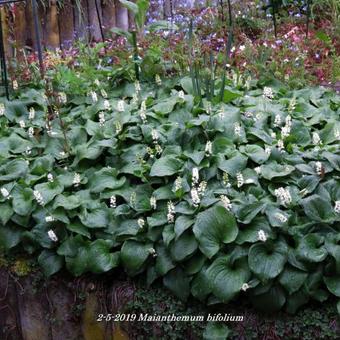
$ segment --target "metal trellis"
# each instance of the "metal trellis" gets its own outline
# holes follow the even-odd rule
[[[9,91],[8,78],[6,58],[4,45],[4,41],[1,10],[0,11],[0,52],[1,70],[1,74],[2,84],[5,88],[6,97],[9,99]],[[39,27],[38,17],[37,6],[36,0],[31,0],[33,18],[34,22],[35,36],[37,48],[41,77],[45,76],[44,75],[43,55],[42,51],[41,38]],[[27,3],[27,0],[0,0],[0,6],[16,3],[23,2]]]

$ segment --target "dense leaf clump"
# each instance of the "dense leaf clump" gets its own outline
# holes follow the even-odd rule
[[[109,91],[90,92],[88,96],[69,96],[59,94],[61,106],[54,114],[46,114],[46,100],[40,91],[31,89],[21,94],[18,99],[2,104],[0,122],[0,246],[4,251],[25,252],[38,257],[38,261],[47,275],[52,275],[64,267],[77,276],[87,272],[104,273],[120,265],[132,276],[145,272],[149,284],[159,279],[180,298],[185,299],[191,295],[210,304],[229,301],[239,294],[247,294],[255,305],[267,311],[285,307],[291,313],[312,299],[324,302],[331,294],[340,297],[340,166],[339,143],[340,138],[339,97],[323,88],[306,89],[290,92],[284,88],[225,89],[223,103],[197,101],[192,94],[191,80],[185,78],[179,81],[167,80],[157,86],[145,84],[128,84]]]

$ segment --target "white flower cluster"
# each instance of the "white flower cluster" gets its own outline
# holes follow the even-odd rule
[[[274,96],[272,88],[268,87],[264,87],[263,92],[263,97],[269,99],[273,99]]]
[[[234,132],[236,136],[241,136],[241,124],[240,126],[239,122],[236,122],[234,125]]]
[[[33,120],[35,117],[35,111],[34,107],[31,107],[29,110],[29,120]]]
[[[206,145],[205,146],[205,154],[208,158],[209,157],[212,155],[212,143],[211,141],[207,141]]]
[[[101,95],[103,98],[107,98],[108,97],[107,92],[103,89],[100,90]]]
[[[156,210],[157,206],[157,202],[156,197],[152,196],[150,199],[150,205],[152,209]]]
[[[272,150],[270,146],[266,145],[265,148],[265,153],[268,155],[270,155]]]
[[[125,108],[125,104],[124,100],[119,100],[117,104],[117,111],[122,112],[124,112]]]
[[[292,122],[291,117],[289,114],[286,118],[285,122],[285,126],[281,129],[281,134],[283,138],[284,138],[288,137],[291,131]]]
[[[230,187],[231,185],[229,181],[229,176],[227,172],[223,172],[222,181],[223,181],[223,185],[227,187]]]
[[[340,140],[340,130],[336,128],[334,130],[334,137],[338,140]]]
[[[261,229],[261,230],[258,231],[258,239],[263,242],[266,242],[267,238],[267,236],[265,232]]]
[[[116,123],[115,121],[115,125],[116,133],[117,135],[121,133],[122,129],[122,126],[120,122],[118,120]]]
[[[173,203],[171,202],[173,201],[168,201],[167,206],[168,210],[167,217],[168,223],[174,223],[175,215],[175,207]]]
[[[143,229],[145,225],[145,220],[142,218],[138,218],[137,222],[140,229]]]
[[[149,248],[148,251],[152,256],[153,257],[157,257],[157,254],[155,249],[153,248]]]
[[[1,191],[2,196],[7,199],[11,198],[10,197],[10,194],[8,190],[6,188],[2,187],[0,191]]]
[[[53,174],[49,173],[48,172],[47,178],[49,182],[53,182],[54,181],[54,177]]]
[[[162,81],[159,75],[157,73],[155,76],[155,81],[158,86],[161,86],[162,85]]]
[[[12,84],[13,90],[18,90],[19,86],[17,80],[13,80]]]
[[[243,283],[242,287],[241,288],[242,291],[245,291],[249,289],[250,287],[247,283]]]
[[[194,206],[194,207],[198,207],[201,201],[201,199],[200,199],[198,191],[196,187],[193,187],[190,192],[192,201]]]
[[[0,116],[3,116],[5,113],[5,107],[4,103],[0,103]]]
[[[178,93],[178,97],[183,100],[185,99],[185,95],[183,91],[181,89]]]
[[[57,236],[53,230],[49,230],[47,234],[48,234],[48,236],[53,242],[57,242],[58,241],[58,237]]]
[[[312,140],[314,145],[321,145],[322,143],[321,139],[318,133],[317,132],[313,132],[312,135]]]
[[[90,91],[89,93],[89,97],[90,96],[93,103],[99,102],[98,101],[98,97],[96,92],[94,91]]]
[[[279,139],[277,145],[278,150],[282,153],[285,151],[285,147],[284,142],[282,139]]]
[[[19,125],[21,128],[25,128],[26,126],[25,121],[24,120],[20,120],[19,123]]]
[[[34,128],[33,127],[29,127],[28,132],[28,134],[29,138],[33,138],[34,136]]]
[[[320,161],[316,161],[318,162],[315,162],[315,170],[316,172],[319,176],[322,175],[323,171],[323,165]]]
[[[117,204],[116,206],[116,196],[114,195],[113,194],[110,198],[110,208],[116,208]]]
[[[199,180],[199,172],[198,167],[197,169],[196,167],[192,169],[192,184],[194,185],[198,184]]]
[[[237,187],[239,188],[243,186],[244,184],[244,178],[241,172],[238,172],[236,175],[237,183]]]
[[[75,187],[79,186],[81,182],[81,178],[79,173],[75,173],[74,176],[73,180],[73,184]]]
[[[110,100],[105,99],[103,103],[104,109],[108,111],[111,110],[111,105],[109,101]]]
[[[134,86],[135,84],[135,90],[136,94],[139,94],[141,90],[140,82],[137,80],[136,79]]]
[[[105,120],[106,122],[105,117],[105,115],[103,111],[101,111],[101,113],[100,111],[98,115],[99,119],[99,124],[102,128],[105,124]]]
[[[177,191],[182,189],[182,178],[178,176],[175,181],[175,192],[177,192]]]
[[[231,210],[232,206],[230,199],[225,195],[220,195],[220,199],[224,207],[229,211]]]
[[[35,199],[39,205],[43,206],[45,204],[44,201],[44,200],[41,194],[38,190],[34,190],[33,193]]]
[[[294,111],[296,107],[296,99],[294,96],[290,101],[289,103],[288,110],[290,112]]]
[[[335,200],[335,204],[334,209],[335,213],[340,214],[340,200],[336,201]]]
[[[134,207],[136,203],[136,192],[132,192],[130,196],[129,201],[131,206]]]
[[[280,200],[282,205],[287,206],[292,202],[292,199],[288,188],[285,188],[281,187],[277,189],[275,189],[274,193],[276,197]]]
[[[52,216],[50,215],[45,217],[45,221],[48,223],[55,221],[55,218]]]
[[[146,101],[144,101],[146,100],[142,101],[140,111],[140,117],[142,121],[144,124],[147,123],[146,108]]]
[[[66,93],[62,92],[59,92],[58,95],[58,101],[63,104],[66,104],[67,102],[67,97]]]
[[[276,213],[274,216],[282,223],[286,223],[288,219],[287,218],[286,216],[281,213]]]
[[[259,167],[255,167],[254,170],[257,174],[258,175],[262,174],[261,173],[261,166],[257,166]]]
[[[25,152],[26,155],[30,155],[32,151],[31,147],[29,146],[27,146]]]
[[[278,114],[275,115],[274,124],[272,124],[276,127],[280,126],[281,122],[281,116]]]

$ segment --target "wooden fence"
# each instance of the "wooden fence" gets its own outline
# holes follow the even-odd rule
[[[51,0],[47,1],[37,0],[39,7],[39,20],[42,37],[42,41],[43,47],[52,49],[68,47],[77,39],[82,38],[89,42],[94,41],[101,41],[103,37],[110,37],[112,27],[118,27],[124,29],[129,29],[133,21],[131,15],[126,8],[122,6],[118,0],[65,0],[61,1],[55,0]],[[7,55],[12,56],[23,48],[27,47],[34,49],[36,45],[34,30],[34,24],[32,15],[31,0],[25,2],[12,4],[1,7],[3,22],[5,42],[5,47]],[[159,11],[160,18],[165,18],[171,14],[171,7],[175,1],[169,0],[157,1],[163,5],[156,5],[156,11]],[[45,7],[42,3],[46,3]]]
[[[133,299],[133,295],[135,290],[133,284],[118,278],[111,279],[111,283],[104,279],[87,277],[79,279],[66,278],[57,276],[47,281],[33,274],[19,278],[9,271],[0,267],[0,340],[126,340],[130,339],[120,325],[112,321],[97,322],[98,314],[117,313],[121,312],[124,305]]]

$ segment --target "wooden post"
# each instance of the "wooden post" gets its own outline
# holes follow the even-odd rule
[[[102,4],[103,22],[104,29],[105,33],[109,33],[110,35],[110,29],[116,26],[116,9],[115,5],[114,0],[110,0],[110,2],[106,1]]]
[[[59,25],[60,41],[61,47],[65,47],[67,48],[71,46],[74,40],[74,28],[75,30],[74,22],[74,18],[72,2],[71,0],[64,0],[63,6],[60,10],[58,18],[59,20]]]
[[[47,8],[46,17],[46,46],[49,48],[55,49],[60,47],[60,42],[59,31],[58,20],[57,5],[56,0],[50,0],[49,7]]]
[[[122,29],[127,30],[129,29],[129,25],[128,10],[124,6],[123,7],[119,1],[117,1],[116,6],[116,21],[117,27],[121,28]]]

